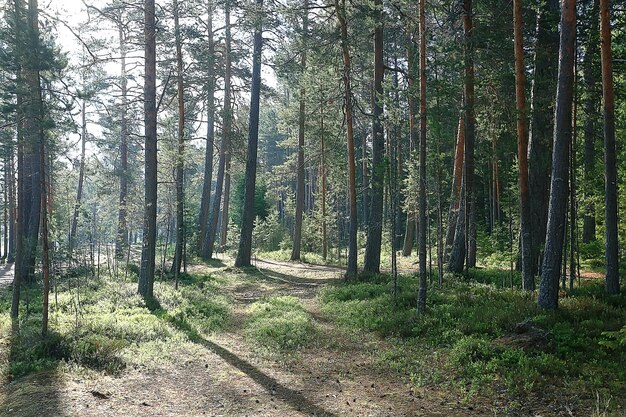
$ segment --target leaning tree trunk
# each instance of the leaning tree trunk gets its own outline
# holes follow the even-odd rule
[[[245,178],[244,200],[241,231],[238,254],[235,263],[235,267],[250,266],[252,248],[252,235],[255,217],[255,192],[259,123],[259,113],[261,78],[261,60],[263,40],[261,23],[258,23],[254,35],[252,81],[251,90],[249,124],[249,131]],[[263,0],[256,0],[256,12],[262,13]],[[305,6],[305,14],[307,13]]]
[[[518,177],[520,197],[520,223],[521,245],[522,275],[522,288],[529,291],[534,290],[534,279],[532,257],[532,248],[530,214],[527,153],[528,147],[525,87],[523,39],[522,4],[522,0],[514,0],[514,32],[516,101],[517,117],[518,155],[519,173]]]
[[[156,220],[157,210],[157,120],[156,95],[156,37],[155,0],[145,0],[144,9],[145,29],[145,66],[144,99],[145,145],[145,176],[144,227],[140,273],[138,285],[139,293],[146,298],[151,298],[153,294],[155,263],[157,224]]]
[[[569,147],[572,135],[572,118],[576,25],[576,0],[562,0],[562,5],[558,81],[557,85],[555,119],[550,197],[546,239],[538,301],[539,307],[545,309],[556,309],[558,305],[558,299],[560,268],[562,261],[566,218],[567,212]]]
[[[296,199],[293,240],[291,258],[292,261],[300,261],[302,230],[302,226],[304,206],[305,188],[305,157],[304,153],[305,143],[305,121],[306,117],[305,96],[304,77],[306,69],[306,45],[308,25],[308,0],[304,0],[304,14],[302,22],[302,43],[300,76],[301,74],[301,82],[299,102],[298,133],[298,148],[296,174],[297,175],[296,188]]]
[[[347,26],[345,0],[335,0],[335,8],[340,29],[343,61],[344,106],[347,135],[348,175],[349,224],[348,257],[346,276],[347,279],[355,278],[357,274],[357,230],[358,226],[357,219],[356,188],[355,161],[353,124],[352,103],[351,76],[351,59],[348,46],[348,35]]]
[[[620,293],[619,272],[617,193],[617,174],[614,103],[614,92],[612,66],[612,58],[610,16],[610,9],[609,0],[600,0],[600,21],[602,77],[604,123],[604,154],[605,176],[605,230],[606,267],[605,286],[607,294],[616,294]]]
[[[367,233],[363,272],[378,273],[380,268],[382,230],[383,218],[383,200],[385,168],[384,152],[385,148],[385,142],[383,120],[383,89],[384,63],[383,58],[384,42],[382,0],[374,0],[374,19],[375,23],[374,36],[374,74],[372,144],[372,164],[369,215],[367,222]]]
[[[177,138],[176,173],[175,181],[176,187],[176,238],[174,258],[172,268],[175,278],[175,287],[178,288],[178,278],[182,264],[185,228],[184,221],[184,136],[185,114],[185,106],[183,68],[182,45],[179,21],[179,5],[178,0],[174,0],[174,23],[176,51],[177,73],[178,120]]]

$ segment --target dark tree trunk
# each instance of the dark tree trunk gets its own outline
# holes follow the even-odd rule
[[[607,294],[616,294],[620,293],[619,274],[618,227],[617,198],[617,168],[616,153],[614,88],[613,83],[610,9],[609,0],[600,0],[600,21],[602,76],[604,126],[604,154],[605,176],[605,229],[606,269],[605,286]]]
[[[156,239],[157,225],[156,220],[157,206],[157,132],[156,83],[156,39],[155,0],[145,0],[144,7],[144,13],[145,25],[144,29],[145,43],[145,66],[144,99],[145,145],[145,190],[144,213],[144,226],[140,274],[138,286],[139,293],[146,298],[152,298],[153,292],[155,265]]]
[[[548,208],[552,147],[552,136],[554,121],[554,96],[556,88],[559,41],[558,32],[559,0],[548,0],[538,9],[537,20],[537,29],[534,62],[534,76],[531,89],[531,116],[528,155],[529,171],[530,204],[531,218],[532,260],[535,267],[539,263],[540,251],[545,242]]]
[[[383,16],[383,9],[382,0],[374,0],[374,19],[375,23],[374,36],[374,78],[372,140],[372,159],[371,190],[368,222],[363,272],[379,273],[383,217],[383,206],[385,163],[384,157],[385,147],[385,140],[383,122],[383,84],[384,70],[383,51],[384,47]]]
[[[119,22],[119,37],[121,60],[121,99],[120,138],[120,166],[119,179],[120,183],[119,196],[118,220],[115,252],[118,259],[122,259],[125,255],[129,246],[127,219],[128,170],[128,126],[127,113],[128,109],[126,63],[126,42],[123,25]]]
[[[351,279],[356,278],[357,272],[357,230],[358,226],[357,219],[356,188],[355,162],[354,139],[352,105],[351,72],[351,59],[349,51],[345,0],[335,0],[335,8],[340,29],[343,61],[344,107],[347,133],[348,177],[349,232],[348,241],[348,258],[346,274],[346,279]]]
[[[600,90],[598,86],[596,69],[595,64],[598,57],[598,39],[599,23],[598,12],[599,4],[598,0],[594,0],[591,15],[592,24],[589,33],[583,61],[583,74],[586,94],[584,104],[585,113],[584,134],[584,149],[583,172],[584,185],[587,196],[587,200],[584,209],[582,238],[583,244],[596,240],[596,228],[595,205],[592,199],[596,172],[596,132],[598,127],[599,113],[599,105],[601,101]]]
[[[203,244],[207,231],[209,217],[209,213],[213,168],[214,145],[215,129],[215,71],[214,67],[215,63],[215,50],[212,21],[214,10],[213,0],[210,0],[208,6],[207,33],[208,64],[207,79],[207,126],[204,177],[199,217],[198,236],[198,252],[201,253]]]
[[[261,79],[261,60],[263,40],[261,23],[259,23],[254,32],[253,62],[250,107],[249,124],[249,131],[245,178],[244,205],[238,254],[235,263],[235,267],[250,266],[252,248],[252,235],[255,217],[255,191],[259,121],[259,110]],[[262,13],[263,0],[256,0],[256,12]],[[307,11],[305,0],[305,16]]]
[[[179,5],[178,0],[174,0],[174,21],[176,52],[177,72],[178,123],[177,138],[176,179],[176,238],[174,258],[172,268],[175,278],[175,287],[178,288],[178,278],[182,264],[185,226],[184,223],[184,141],[185,109],[184,82],[182,48],[182,42],[180,33],[179,16]]]
[[[227,151],[225,166],[224,179],[223,204],[221,217],[220,244],[220,251],[224,252],[226,248],[229,222],[229,206],[230,200],[231,178],[230,172],[231,164],[231,154],[230,150],[231,144],[229,140]]]
[[[202,258],[206,260],[213,256],[221,203],[225,177],[226,164],[229,157],[229,140],[232,122],[231,105],[231,74],[232,70],[231,41],[230,5],[228,0],[224,3],[225,23],[225,51],[224,96],[223,119],[222,136],[220,146],[220,152],[216,182],[216,187],[208,226],[204,240],[201,253]]]
[[[474,174],[475,170],[474,163],[475,143],[474,84],[474,55],[473,32],[473,19],[472,0],[464,0],[463,5],[464,48],[465,72],[464,94],[465,98],[465,142],[464,165],[465,209],[465,214],[466,262],[466,267],[471,267],[475,266],[476,253],[476,237],[475,216]]]
[[[407,53],[409,74],[408,79],[408,98],[409,124],[410,154],[412,154],[418,142],[418,132],[416,126],[416,99],[415,82],[416,78],[415,51],[413,36],[410,37],[408,44]],[[415,218],[415,213],[411,211],[407,212],[405,234],[402,254],[406,257],[410,256],[412,252],[415,236],[416,223]]]
[[[296,188],[296,198],[294,230],[291,258],[292,261],[300,261],[302,230],[302,225],[304,205],[305,189],[305,157],[304,153],[305,143],[305,119],[306,115],[304,82],[302,79],[300,89],[298,127],[298,145],[297,164],[296,171],[297,175]],[[308,25],[308,0],[304,0],[304,14],[302,24],[302,44],[303,48],[301,52],[301,78],[304,78],[306,67],[306,45]]]
[[[448,271],[455,273],[459,273],[463,272],[463,267],[465,259],[466,245],[466,238],[465,240],[466,229],[465,225],[466,221],[466,217],[465,213],[466,209],[465,198],[465,190],[462,186],[459,202],[460,201],[459,209],[455,226],[454,237],[449,257],[448,267]],[[464,178],[461,182],[465,182]]]
[[[41,214],[41,190],[40,151],[43,138],[43,110],[42,95],[38,68],[40,64],[39,49],[38,7],[36,0],[28,0],[28,24],[27,51],[19,55],[23,57],[23,72],[27,96],[22,102],[23,110],[24,135],[22,163],[23,185],[23,192],[22,205],[19,209],[23,220],[22,224],[21,255],[20,263],[16,265],[15,275],[20,275],[21,282],[32,281],[34,277],[36,251],[38,243]]]
[[[8,246],[7,263],[15,263],[16,239],[16,202],[15,177],[14,168],[15,164],[13,144],[9,147],[8,164],[7,170],[8,180],[7,184],[8,188],[8,220],[9,224],[8,237],[9,237]],[[19,130],[18,126],[15,130]]]
[[[522,273],[522,288],[528,291],[534,290],[534,278],[532,256],[532,248],[530,214],[527,153],[528,145],[525,88],[523,37],[522,4],[522,0],[514,0],[514,17],[515,59],[515,74],[517,121],[518,160],[519,168],[520,216],[521,253]]]
[[[426,136],[427,132],[426,119],[426,54],[425,15],[425,0],[419,0],[419,32],[420,44],[419,48],[420,98],[420,134],[419,157],[419,263],[419,285],[417,305],[417,310],[418,314],[425,314],[426,308],[427,274],[426,266],[427,256],[426,234],[428,225],[426,210],[427,203],[426,188]]]
[[[446,250],[446,254],[449,254],[455,238],[456,225],[459,213],[461,202],[461,194],[464,159],[465,135],[465,127],[464,118],[462,115],[459,119],[457,134],[453,172],[450,203],[450,209],[449,209],[445,244]]]
[[[576,0],[562,0],[562,6],[558,82],[557,86],[555,118],[550,199],[546,239],[538,301],[539,307],[545,309],[556,309],[558,305],[558,299],[560,268],[562,263],[565,226],[567,214],[568,179],[568,170],[569,150],[572,133],[572,115],[576,27]]]

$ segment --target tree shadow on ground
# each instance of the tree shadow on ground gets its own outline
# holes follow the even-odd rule
[[[292,285],[306,287],[317,287],[321,285],[340,282],[341,278],[329,278],[313,279],[303,278],[283,273],[270,269],[255,267],[240,268],[242,272],[249,276],[259,279],[269,280],[273,282],[277,282]]]
[[[248,377],[268,391],[273,392],[296,410],[308,413],[317,416],[334,417],[335,414],[326,410],[320,406],[315,404],[299,392],[289,388],[283,385],[274,378],[266,374],[256,367],[227,349],[201,336],[190,324],[185,321],[171,317],[166,310],[164,310],[156,299],[146,300],[147,307],[155,316],[166,321],[171,324],[180,331],[186,334],[191,341],[218,355],[231,366],[246,374]]]

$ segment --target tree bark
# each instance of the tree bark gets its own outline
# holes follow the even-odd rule
[[[530,206],[532,230],[531,234],[533,267],[538,266],[541,249],[545,242],[550,186],[549,182],[550,176],[554,119],[554,94],[556,87],[558,60],[559,40],[558,32],[559,0],[548,0],[538,9],[537,20],[537,29],[534,62],[534,75],[531,90],[531,113],[528,155],[529,169]]]
[[[215,9],[214,7],[213,0],[209,0],[208,8],[207,29],[207,51],[208,55],[207,86],[207,126],[204,177],[198,225],[199,232],[197,245],[199,254],[201,253],[204,240],[207,232],[212,182],[215,129],[215,91],[216,87],[215,74],[215,49],[212,20]]]
[[[85,172],[85,162],[86,140],[87,131],[86,126],[86,103],[83,99],[81,112],[82,116],[81,143],[81,151],[79,171],[79,175],[76,198],[68,242],[70,258],[71,261],[75,238],[76,238],[79,213],[81,205]]]
[[[115,247],[116,258],[121,259],[125,256],[129,243],[128,237],[127,214],[128,174],[128,129],[127,110],[128,112],[126,61],[126,39],[124,33],[124,27],[119,21],[119,43],[121,59],[121,106],[120,110],[121,114],[120,121],[120,170],[119,174],[120,180],[118,218],[116,242],[116,249]]]
[[[172,270],[175,276],[175,287],[178,288],[178,278],[182,264],[185,226],[184,223],[184,153],[185,145],[184,141],[185,115],[184,78],[183,69],[182,42],[180,33],[179,14],[179,5],[178,0],[174,0],[174,23],[177,70],[177,87],[178,109],[177,144],[176,169],[176,176],[175,180],[176,186],[176,236],[175,251]]]
[[[231,75],[232,71],[231,40],[230,4],[228,0],[224,3],[225,23],[225,50],[224,95],[223,118],[222,136],[220,146],[220,153],[216,183],[216,187],[208,226],[203,245],[201,254],[202,258],[206,260],[210,259],[213,255],[219,217],[220,217],[220,208],[224,186],[225,178],[226,163],[229,158],[229,139],[232,125],[231,102]]]
[[[383,53],[384,45],[383,16],[383,0],[374,0],[374,20],[376,25],[374,31],[374,81],[373,104],[372,141],[372,166],[369,217],[366,221],[368,222],[363,272],[378,273],[380,266],[382,229],[383,219],[383,200],[385,168],[386,163],[384,159],[385,147],[385,140],[383,122],[383,86],[384,68]]]
[[[459,213],[461,202],[461,193],[463,172],[464,160],[465,134],[465,127],[464,118],[461,114],[459,118],[455,151],[452,185],[451,190],[450,209],[448,214],[448,218],[445,244],[446,250],[446,254],[449,254],[455,238],[456,225]]]
[[[583,74],[586,94],[584,104],[585,113],[584,134],[584,149],[583,172],[584,187],[587,195],[586,203],[584,207],[582,241],[586,243],[596,240],[596,227],[595,204],[592,198],[593,194],[596,163],[596,133],[599,117],[599,107],[601,91],[598,87],[595,63],[598,56],[598,45],[599,19],[598,15],[599,1],[594,0],[591,15],[591,24],[583,61]]]
[[[515,61],[516,106],[517,114],[517,132],[519,173],[518,177],[520,197],[520,225],[522,272],[522,289],[529,291],[534,290],[534,278],[532,258],[532,248],[530,214],[529,197],[528,162],[527,158],[528,146],[525,87],[523,37],[522,4],[522,0],[514,0],[513,4],[514,14],[514,39]]]
[[[427,127],[426,110],[426,51],[425,18],[425,0],[419,0],[419,29],[420,45],[419,49],[420,95],[420,124],[419,169],[419,275],[419,285],[417,307],[418,314],[424,314],[426,310],[427,275],[426,264],[427,253],[426,236],[428,224],[426,210],[427,201],[426,192],[426,153],[427,149],[426,142]]]
[[[352,101],[351,76],[351,59],[348,46],[348,35],[347,26],[345,0],[334,0],[335,8],[340,29],[343,62],[344,108],[347,133],[348,176],[349,233],[348,238],[348,258],[346,274],[346,279],[351,279],[356,278],[357,272],[357,230],[358,226],[357,219],[356,188],[355,161],[353,124]]]
[[[157,119],[156,96],[156,37],[155,0],[145,0],[144,10],[145,62],[144,99],[145,145],[145,180],[144,227],[140,275],[138,285],[138,291],[144,298],[152,298],[153,292],[155,265],[156,241],[157,223],[156,225],[157,203]]]
[[[612,61],[610,7],[609,0],[600,0],[600,24],[601,46],[602,80],[604,124],[604,154],[605,176],[605,234],[606,266],[605,287],[607,294],[616,294],[620,293],[619,272],[617,193],[617,173],[615,127],[615,112]]]
[[[261,60],[263,40],[262,35],[263,33],[261,23],[258,23],[254,35],[252,80],[251,89],[249,124],[249,131],[245,178],[244,203],[239,248],[235,264],[236,267],[250,266],[251,255],[252,251],[252,235],[255,218],[255,192],[257,157],[259,122],[259,113],[261,78]],[[262,15],[263,0],[256,0],[256,12]],[[305,14],[308,12],[306,8],[306,0],[305,3]]]
[[[294,231],[291,260],[296,261],[300,260],[302,230],[305,190],[305,157],[304,153],[305,143],[305,97],[306,91],[304,85],[304,77],[306,69],[306,46],[308,26],[308,0],[304,0],[304,13],[302,23],[302,37],[301,66],[300,70],[301,80],[299,103],[298,132],[298,144],[297,165],[296,170],[297,174],[296,189],[296,198]]]
[[[560,268],[563,255],[564,233],[567,211],[569,149],[572,132],[572,115],[576,26],[576,0],[562,0],[562,5],[558,81],[557,85],[555,119],[550,196],[546,239],[538,301],[539,307],[545,309],[556,309],[558,305],[558,299]]]
[[[409,142],[410,154],[412,154],[418,142],[418,132],[416,126],[415,113],[416,115],[415,84],[416,74],[414,45],[413,36],[411,36],[408,41],[407,56],[409,76],[408,77],[408,99],[409,121]],[[415,237],[416,222],[414,212],[408,211],[406,218],[406,224],[402,256],[407,257],[411,255]]]
[[[473,18],[472,0],[464,0],[463,6],[464,48],[465,72],[465,83],[464,87],[465,103],[465,149],[464,160],[465,176],[464,180],[465,190],[465,225],[466,229],[465,234],[466,242],[466,267],[474,267],[476,256],[476,238],[475,215],[474,174],[475,170],[474,163],[475,144],[474,81],[475,77],[474,70]]]

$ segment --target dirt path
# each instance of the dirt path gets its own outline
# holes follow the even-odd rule
[[[13,282],[14,275],[14,271],[13,264],[5,264],[0,266],[0,288],[2,288],[9,285]]]
[[[117,378],[103,376],[99,374],[69,378],[58,372],[51,375],[33,375],[9,387],[9,391],[28,386],[27,390],[13,393],[13,398],[25,397],[20,416],[244,416],[456,416],[490,414],[489,410],[469,409],[447,393],[426,388],[418,390],[403,382],[401,376],[376,363],[376,352],[386,348],[385,342],[368,335],[351,334],[337,327],[322,314],[316,296],[320,287],[340,278],[342,271],[338,268],[283,262],[257,260],[256,266],[262,273],[252,273],[224,266],[218,267],[194,266],[191,271],[232,276],[225,288],[233,299],[233,323],[225,332],[204,337],[176,353],[176,362],[149,369],[127,370]],[[265,355],[253,350],[246,341],[243,330],[249,304],[264,296],[286,294],[299,298],[315,319],[319,332],[318,340],[310,347],[289,356]],[[37,402],[28,401],[29,398],[40,398]]]

